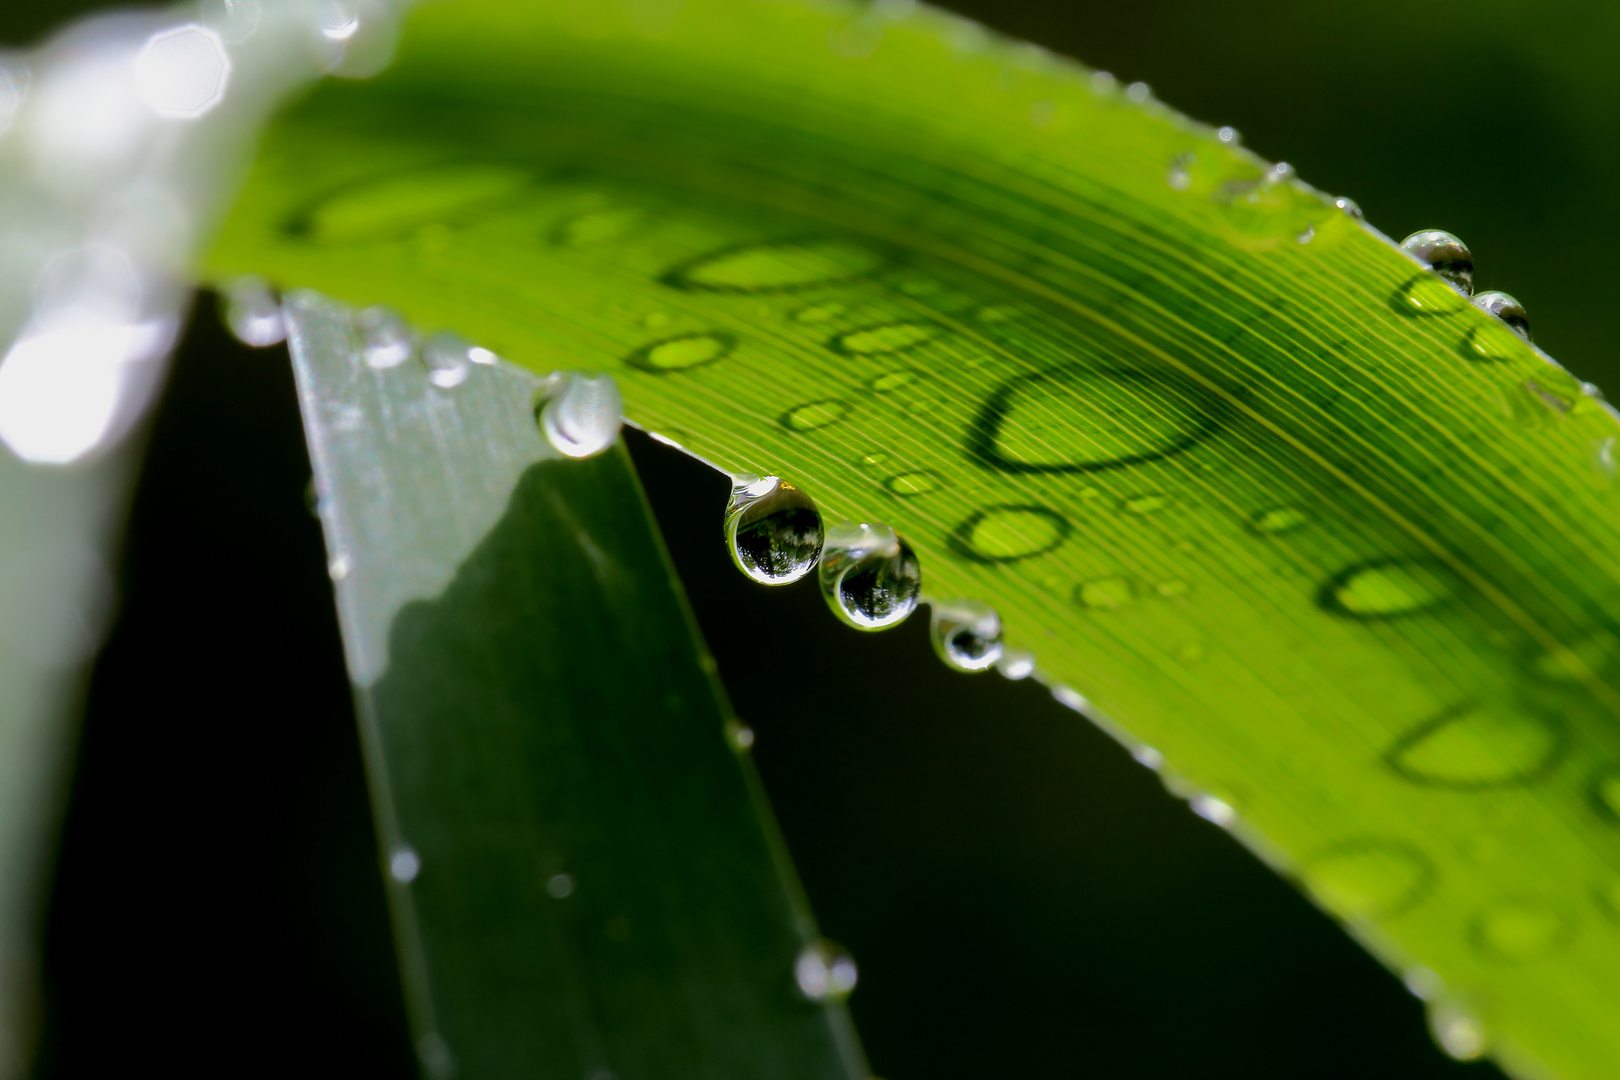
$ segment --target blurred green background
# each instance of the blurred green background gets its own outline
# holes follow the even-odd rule
[[[1147,1077],[1494,1077],[1491,1065],[1456,1065],[1431,1047],[1416,999],[1279,878],[1160,789],[1154,775],[1034,686],[948,672],[932,657],[921,618],[885,635],[861,636],[830,619],[810,584],[765,591],[735,573],[718,541],[726,482],[680,456],[633,435],[632,448],[737,711],[757,729],[756,758],[825,932],[849,945],[863,972],[852,1006],[877,1072],[893,1080],[1001,1075]],[[282,1073],[404,1077],[413,1074],[318,526],[303,505],[308,471],[285,355],[237,347],[202,304],[159,412],[126,553],[122,617],[96,673],[49,927],[45,1076],[84,1076],[144,1060],[174,1075]],[[1537,342],[1584,378],[1620,388],[1606,255],[1617,224],[1609,193],[1620,162],[1619,4],[1543,0],[1134,0],[1130,3],[957,0],[956,9],[1135,81],[1199,120],[1236,125],[1259,154],[1292,162],[1318,188],[1358,199],[1372,223],[1397,239],[1421,227],[1449,228],[1474,248],[1480,288],[1505,288],[1527,304]],[[0,42],[24,45],[91,2],[8,0],[0,9]]]

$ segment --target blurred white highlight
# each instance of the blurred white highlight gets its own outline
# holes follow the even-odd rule
[[[214,30],[193,23],[152,34],[135,61],[135,84],[140,97],[153,112],[164,118],[193,120],[209,112],[223,101],[231,70],[231,62],[221,38]]]

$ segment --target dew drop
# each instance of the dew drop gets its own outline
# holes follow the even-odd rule
[[[881,451],[875,451],[862,456],[857,464],[865,468],[874,468],[882,465],[888,461],[889,455]]]
[[[1047,508],[1036,506],[995,506],[978,511],[961,524],[953,534],[949,542],[953,551],[976,562],[1005,563],[1041,555],[1056,549],[1067,539],[1072,528],[1066,518]]]
[[[539,405],[538,424],[549,444],[560,453],[571,458],[587,458],[608,449],[616,442],[622,421],[623,401],[615,381],[609,376],[565,372],[554,375],[551,392]]]
[[[1386,754],[1386,762],[1401,778],[1418,785],[1461,791],[1490,790],[1529,783],[1553,770],[1568,750],[1566,732],[1561,717],[1530,712],[1510,702],[1492,699],[1481,703],[1469,703],[1446,710],[1403,735]]]
[[[555,899],[565,899],[572,895],[575,889],[574,879],[568,873],[556,873],[549,877],[545,887],[548,894]]]
[[[892,494],[902,497],[912,497],[937,491],[940,486],[938,475],[930,471],[914,471],[889,477],[884,483],[884,487]]]
[[[1531,341],[1528,319],[1524,307],[1517,300],[1507,293],[1498,291],[1488,291],[1475,296],[1473,301],[1476,306],[1500,319],[1514,332],[1526,341]]]
[[[1462,241],[1454,235],[1440,230],[1423,230],[1410,235],[1401,244],[1401,248],[1465,296],[1473,294],[1474,263],[1470,251]]]
[[[1463,342],[1462,353],[1466,359],[1477,362],[1500,362],[1512,359],[1523,346],[1521,341],[1504,328],[1493,326],[1477,326],[1470,329]]]
[[[355,322],[362,335],[362,354],[367,365],[375,369],[385,369],[395,367],[410,358],[414,346],[412,334],[403,319],[389,308],[371,307],[360,311]]]
[[[823,521],[813,501],[802,490],[772,475],[734,488],[724,521],[724,530],[733,562],[752,580],[767,585],[784,585],[801,579],[813,569],[821,555],[824,539]]]
[[[1151,96],[1151,88],[1146,82],[1136,81],[1127,86],[1125,92],[1127,98],[1131,101],[1137,103],[1146,102]]]
[[[1051,692],[1053,699],[1063,706],[1078,712],[1085,712],[1089,707],[1089,702],[1085,696],[1072,688],[1061,684],[1052,687]]]
[[[363,243],[401,237],[427,226],[443,226],[447,220],[461,221],[478,212],[511,200],[532,183],[532,177],[526,172],[501,166],[471,164],[431,169],[366,183],[334,195],[291,226],[295,233],[323,243]]]
[[[921,377],[920,373],[913,369],[903,369],[878,376],[870,381],[868,387],[875,392],[886,393],[910,385],[915,382]]]
[[[429,381],[435,386],[444,389],[454,388],[467,380],[471,371],[468,343],[455,333],[445,331],[432,336],[423,343],[420,354],[422,361],[427,368]]]
[[[1332,579],[1321,595],[1322,605],[1332,613],[1364,620],[1384,619],[1417,613],[1433,607],[1448,599],[1452,591],[1450,582],[1434,569],[1420,562],[1378,561],[1351,568]]]
[[[392,850],[389,861],[389,874],[396,882],[407,884],[415,880],[421,870],[421,860],[417,853],[408,845],[398,844]]]
[[[1022,649],[1005,649],[995,666],[1000,675],[1011,680],[1020,680],[1030,677],[1036,669],[1036,657],[1031,651]]]
[[[628,362],[635,367],[660,374],[686,370],[715,362],[729,355],[737,345],[736,339],[732,335],[721,333],[692,333],[663,340],[644,347],[631,356]]]
[[[1153,746],[1145,744],[1139,744],[1131,750],[1131,757],[1140,765],[1154,771],[1159,771],[1164,767],[1165,761],[1164,755]]]
[[[1481,950],[1497,958],[1514,961],[1525,961],[1548,954],[1564,943],[1567,925],[1557,911],[1541,901],[1526,899],[1499,901],[1480,913],[1473,926],[1475,943]]]
[[[1003,654],[1002,627],[998,614],[988,605],[971,599],[931,603],[931,638],[935,651],[946,664],[961,671],[978,672],[997,664]]]
[[[1076,603],[1091,610],[1104,611],[1115,611],[1128,606],[1136,596],[1132,582],[1122,577],[1110,577],[1083,583],[1075,588],[1074,595]]]
[[[1456,1002],[1445,998],[1438,998],[1430,1002],[1427,1012],[1429,1030],[1437,1045],[1449,1056],[1461,1062],[1480,1060],[1488,1051],[1489,1039],[1486,1027],[1476,1016]]]
[[[1343,917],[1361,920],[1375,920],[1393,916],[1409,909],[1424,898],[1434,881],[1435,873],[1432,865],[1420,851],[1401,842],[1372,839],[1346,843],[1309,862],[1303,874],[1305,883],[1312,895],[1327,909]]]
[[[1235,809],[1228,803],[1212,795],[1199,793],[1191,798],[1188,805],[1196,815],[1222,828],[1228,828],[1235,822],[1237,815]]]
[[[847,998],[857,985],[858,969],[852,956],[841,945],[826,939],[822,939],[805,946],[794,960],[794,976],[801,993],[812,1002],[839,1002]]]
[[[826,427],[843,420],[850,410],[849,404],[839,399],[826,399],[800,405],[790,410],[781,417],[781,422],[791,430],[804,432],[811,431]]]
[[[832,321],[846,312],[846,305],[838,302],[809,305],[796,311],[793,315],[794,320],[802,323],[813,324]]]
[[[1364,218],[1363,210],[1355,200],[1341,196],[1334,200],[1335,206],[1348,216],[1355,219],[1360,220]]]
[[[1216,135],[1217,139],[1221,142],[1230,145],[1238,145],[1241,141],[1241,135],[1235,127],[1229,126],[1222,126],[1217,130]]]
[[[1299,508],[1291,506],[1280,506],[1271,508],[1258,512],[1251,520],[1250,524],[1253,531],[1262,535],[1277,535],[1293,531],[1309,523],[1309,515]]]
[[[917,321],[908,321],[878,325],[852,331],[839,335],[832,340],[831,345],[837,351],[851,355],[867,355],[903,351],[938,337],[944,331],[939,325]]]
[[[843,622],[860,630],[881,630],[901,623],[917,606],[921,588],[921,567],[911,547],[888,527],[844,524],[827,531],[819,575],[820,587],[829,606]]]
[[[351,560],[346,551],[338,550],[328,560],[328,575],[334,581],[340,581],[346,578],[351,570]]]
[[[755,732],[751,727],[733,718],[726,721],[724,731],[727,743],[731,746],[734,751],[743,752],[750,750],[755,743]]]
[[[1116,90],[1117,80],[1113,74],[1107,71],[1095,71],[1090,78],[1090,86],[1092,91],[1100,95],[1110,95]]]
[[[267,347],[285,341],[286,330],[279,301],[273,290],[262,278],[249,276],[236,279],[225,288],[223,295],[225,321],[232,334],[242,343],[252,347]]]
[[[874,250],[836,238],[811,241],[757,244],[715,253],[678,267],[665,276],[665,282],[677,288],[735,293],[784,292],[851,281],[867,276],[884,266],[887,260]]]

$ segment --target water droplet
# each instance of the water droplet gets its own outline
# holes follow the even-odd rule
[[[1125,92],[1127,98],[1131,101],[1137,103],[1146,102],[1151,96],[1151,87],[1144,81],[1134,81],[1127,86]]]
[[[527,172],[502,166],[470,164],[435,168],[363,183],[332,196],[290,226],[293,233],[321,243],[352,243],[373,242],[407,236],[427,226],[443,226],[447,221],[464,222],[476,214],[510,202],[529,187],[533,179]]]
[[[1458,1003],[1448,999],[1438,998],[1430,1002],[1427,1012],[1429,1030],[1438,1046],[1449,1056],[1460,1061],[1475,1061],[1484,1057],[1488,1049],[1489,1041],[1487,1029],[1479,1019]]]
[[[970,437],[970,451],[979,461],[1001,471],[1019,473],[1070,473],[1109,470],[1169,457],[1192,448],[1215,430],[1216,419],[1189,393],[1168,381],[1135,372],[1101,372],[1068,369],[1015,377],[994,392],[986,403]]]
[[[396,882],[407,884],[415,880],[421,870],[421,861],[414,849],[404,844],[398,844],[392,850],[389,861],[389,874]]]
[[[362,354],[367,365],[375,369],[386,369],[399,365],[411,357],[414,345],[413,337],[407,325],[397,313],[382,307],[370,307],[358,313],[356,323],[362,335]]]
[[[835,350],[851,355],[865,355],[903,351],[931,340],[943,333],[943,328],[932,323],[909,321],[872,326],[844,333],[833,338],[830,344]]]
[[[758,244],[712,253],[666,273],[664,283],[681,289],[739,293],[793,291],[822,285],[842,283],[865,277],[887,265],[887,259],[872,249],[840,239],[831,238],[812,241]]]
[[[1138,744],[1131,751],[1132,758],[1139,764],[1154,771],[1162,769],[1165,763],[1164,755],[1154,747],[1146,744]]]
[[[829,426],[843,420],[850,410],[849,404],[839,399],[827,399],[799,405],[781,416],[781,423],[795,431],[810,431]]]
[[[223,292],[225,321],[232,334],[241,342],[252,347],[266,347],[285,341],[286,331],[279,300],[268,284],[261,278],[249,276],[236,279],[227,286]]]
[[[1401,244],[1401,248],[1465,296],[1473,294],[1474,263],[1470,251],[1462,241],[1454,235],[1440,230],[1423,230],[1410,235]]]
[[[1187,191],[1192,185],[1191,167],[1196,163],[1196,156],[1190,153],[1182,153],[1173,158],[1166,175],[1167,184],[1175,191]]]
[[[881,450],[866,454],[856,463],[862,467],[869,468],[880,466],[888,461],[889,455]]]
[[[1531,340],[1528,319],[1524,308],[1517,300],[1507,293],[1498,291],[1488,291],[1475,296],[1473,301],[1476,306],[1500,319],[1514,332],[1526,341]]]
[[[1403,984],[1410,993],[1421,1000],[1427,1001],[1435,997],[1443,988],[1443,983],[1439,976],[1430,969],[1420,965],[1415,965],[1406,968],[1402,973]]]
[[[845,623],[861,630],[879,630],[899,624],[916,608],[921,590],[921,566],[909,545],[886,526],[844,524],[827,532],[819,577],[821,590],[831,609]]]
[[[902,497],[910,497],[934,492],[941,486],[938,474],[931,471],[915,471],[889,477],[884,483],[885,488],[892,494]]]
[[[351,560],[346,551],[339,550],[331,555],[328,562],[328,569],[329,577],[335,581],[340,581],[346,578],[351,570]]]
[[[1360,920],[1377,920],[1403,913],[1424,899],[1437,877],[1433,865],[1421,851],[1401,841],[1370,839],[1345,843],[1310,861],[1303,872],[1305,883],[1312,895],[1327,909],[1343,917]]]
[[[730,334],[706,332],[687,334],[653,343],[634,353],[627,362],[632,366],[659,374],[686,370],[715,362],[729,355],[736,346],[737,339]]]
[[[1353,199],[1341,196],[1334,200],[1335,205],[1349,217],[1359,220],[1365,218],[1362,209]]]
[[[1235,809],[1228,803],[1212,795],[1200,794],[1192,797],[1189,801],[1189,806],[1195,814],[1222,828],[1228,828],[1235,822],[1237,815]]]
[[[723,526],[733,561],[751,580],[768,585],[783,585],[799,580],[815,567],[824,543],[823,523],[814,502],[800,489],[772,475],[734,487]]]
[[[615,382],[608,374],[591,376],[572,372],[554,374],[551,392],[539,405],[538,422],[544,436],[553,448],[569,458],[585,458],[605,451],[616,442],[622,421],[623,401]]]
[[[574,893],[575,885],[572,876],[566,873],[558,873],[552,875],[546,882],[546,892],[555,899],[566,899]]]
[[[1116,76],[1107,71],[1095,71],[1090,78],[1090,85],[1093,92],[1102,95],[1109,95],[1115,91],[1117,84]]]
[[[435,334],[423,343],[420,354],[422,361],[427,368],[429,381],[435,386],[445,389],[456,387],[468,378],[471,372],[468,343],[454,333],[446,331]]]
[[[1052,696],[1059,704],[1078,712],[1085,712],[1089,707],[1089,702],[1085,696],[1072,688],[1061,684],[1052,687],[1051,692]]]
[[[837,1002],[846,999],[857,985],[858,971],[854,959],[843,947],[829,940],[822,939],[805,946],[797,956],[794,966],[794,976],[801,993],[810,1000],[820,1002]]]
[[[498,355],[486,348],[478,346],[473,346],[468,349],[468,358],[472,363],[489,366],[497,365],[500,361]]]
[[[1480,913],[1473,925],[1474,943],[1478,948],[1496,958],[1513,961],[1525,961],[1543,956],[1559,948],[1567,939],[1568,925],[1557,911],[1542,901],[1531,899],[1511,899],[1495,903]]]
[[[1314,224],[1307,224],[1303,230],[1294,237],[1298,243],[1302,245],[1311,243],[1315,239],[1316,232]]]
[[[1172,499],[1162,494],[1150,493],[1131,497],[1121,503],[1120,508],[1123,512],[1135,515],[1145,515],[1159,511],[1170,505]]]
[[[868,385],[872,391],[882,393],[889,392],[912,384],[921,378],[921,373],[913,369],[903,369],[878,376],[870,381]]]
[[[988,605],[971,599],[931,603],[931,637],[936,653],[950,666],[959,670],[974,672],[984,670],[996,664],[1002,658],[1003,648],[1001,622],[997,613]]]
[[[1030,677],[1036,669],[1036,657],[1031,651],[1022,649],[1006,649],[996,664],[997,671],[1003,676],[1011,680],[1020,680]]]
[[[1096,611],[1115,611],[1128,606],[1135,597],[1134,587],[1128,579],[1121,577],[1110,577],[1083,583],[1075,588],[1074,599],[1081,606]]]
[[[1238,145],[1241,141],[1241,135],[1235,127],[1229,126],[1222,126],[1216,131],[1216,136],[1219,141],[1231,145]]]
[[[565,219],[554,228],[551,239],[555,245],[567,247],[584,247],[616,241],[631,233],[646,218],[641,208],[618,206],[590,210]]]
[[[1620,768],[1611,768],[1597,774],[1592,783],[1591,791],[1593,806],[1612,824],[1620,824]]]
[[[726,739],[729,745],[737,752],[744,752],[751,749],[755,741],[755,733],[751,727],[733,718],[726,721],[724,729]]]
[[[1446,710],[1403,735],[1385,755],[1386,763],[1401,777],[1418,785],[1462,791],[1488,790],[1531,783],[1550,772],[1561,761],[1568,749],[1567,730],[1560,715],[1533,713],[1511,702],[1492,699],[1481,703],[1469,703]]]
[[[1250,523],[1252,530],[1262,535],[1276,535],[1292,531],[1302,527],[1309,522],[1309,515],[1302,509],[1291,506],[1281,506],[1264,510],[1255,514]]]
[[[1470,305],[1468,299],[1446,283],[1426,274],[1414,277],[1397,289],[1391,301],[1396,310],[1405,315],[1417,317],[1441,317],[1454,315],[1468,309]]]
[[[1418,561],[1379,560],[1353,567],[1334,577],[1322,591],[1319,599],[1322,606],[1331,613],[1364,620],[1386,619],[1417,613],[1439,605],[1452,595],[1452,583],[1434,567]]]
[[[957,528],[948,543],[955,552],[976,562],[1003,563],[1037,556],[1054,550],[1066,540],[1072,528],[1066,518],[1047,508],[1036,506],[996,506],[977,511]]]

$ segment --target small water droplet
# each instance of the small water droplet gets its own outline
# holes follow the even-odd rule
[[[1349,217],[1359,220],[1364,218],[1363,211],[1356,201],[1347,197],[1339,196],[1334,201],[1335,205]]]
[[[800,489],[771,475],[734,487],[723,527],[733,561],[751,580],[768,585],[787,585],[809,574],[821,556],[824,539],[823,521],[813,501]]]
[[[850,281],[867,276],[884,266],[888,259],[869,248],[836,238],[809,241],[759,244],[717,252],[676,268],[665,276],[665,283],[681,289],[739,293],[791,291]]]
[[[1003,648],[1001,622],[997,613],[988,605],[973,599],[931,603],[931,639],[936,652],[948,665],[959,670],[973,672],[982,671],[996,664],[1002,658]]]
[[[564,372],[553,376],[553,389],[538,407],[538,422],[543,434],[552,447],[567,457],[584,458],[600,453],[616,443],[622,421],[623,401],[615,381],[609,376]]]
[[[1125,94],[1130,101],[1137,103],[1146,102],[1151,96],[1151,88],[1146,82],[1136,81],[1131,83],[1126,87]]]
[[[1006,649],[996,664],[997,671],[1003,676],[1011,680],[1020,680],[1030,677],[1036,669],[1036,657],[1031,651],[1022,649]]]
[[[1090,86],[1093,92],[1103,95],[1112,94],[1116,88],[1117,84],[1116,78],[1111,72],[1099,70],[1093,73],[1090,79]]]
[[[400,844],[394,847],[390,855],[389,864],[389,874],[396,882],[407,884],[415,880],[421,870],[421,860],[417,853],[408,845]]]
[[[1330,612],[1366,620],[1390,618],[1417,613],[1440,604],[1452,594],[1451,583],[1434,569],[1420,562],[1382,560],[1355,567],[1336,576],[1322,593],[1322,603]]]
[[[733,718],[726,721],[724,729],[726,740],[734,751],[743,752],[750,750],[755,743],[755,732],[751,727]]]
[[[1154,513],[1170,505],[1171,499],[1167,496],[1155,493],[1149,493],[1131,497],[1125,500],[1120,504],[1120,508],[1123,512],[1135,515],[1144,515]]]
[[[267,347],[285,341],[286,331],[279,300],[268,284],[262,278],[250,276],[238,278],[226,286],[223,296],[225,321],[232,334],[241,342],[252,347]]]
[[[1196,163],[1196,156],[1190,153],[1180,153],[1172,161],[1166,176],[1168,186],[1177,191],[1186,191],[1191,187],[1192,183],[1191,167]]]
[[[1567,726],[1561,714],[1532,711],[1516,701],[1492,699],[1452,707],[1406,731],[1384,756],[1387,764],[1399,776],[1412,784],[1455,791],[1479,791],[1527,785],[1555,769],[1569,750]]]
[[[1264,510],[1255,514],[1250,523],[1252,530],[1262,535],[1276,535],[1292,531],[1302,527],[1309,522],[1309,515],[1300,508],[1291,506],[1281,506]]]
[[[1297,234],[1295,238],[1298,243],[1302,245],[1311,243],[1314,239],[1316,234],[1315,226],[1312,224],[1307,224],[1302,232]]]
[[[1480,913],[1473,926],[1475,945],[1492,956],[1505,960],[1522,961],[1537,958],[1555,950],[1567,940],[1568,925],[1556,910],[1539,900],[1517,899],[1495,903]]]
[[[737,345],[737,339],[729,334],[704,332],[687,334],[664,340],[646,346],[631,356],[628,362],[635,367],[660,374],[686,370],[713,363],[729,355]]]
[[[902,497],[912,497],[936,491],[941,485],[938,475],[931,471],[914,471],[889,477],[884,483],[885,488],[892,494]]]
[[[1499,291],[1487,291],[1474,297],[1474,304],[1486,312],[1499,318],[1514,332],[1526,341],[1531,341],[1528,319],[1524,307],[1517,300],[1507,293]]]
[[[1235,809],[1228,803],[1214,796],[1207,794],[1199,794],[1189,800],[1189,806],[1195,814],[1222,828],[1229,828],[1237,818]]]
[[[790,429],[803,432],[811,431],[832,425],[844,419],[850,410],[849,404],[839,399],[826,399],[800,405],[790,410],[781,417],[781,422]]]
[[[876,377],[868,383],[868,387],[875,392],[886,393],[910,385],[915,382],[921,377],[921,373],[913,369],[903,369],[887,373]]]
[[[1303,870],[1303,879],[1310,892],[1327,909],[1342,917],[1358,920],[1379,920],[1405,912],[1424,899],[1435,881],[1436,873],[1432,864],[1422,851],[1401,841],[1373,838],[1348,841],[1310,860]]]
[[[1081,606],[1092,610],[1105,611],[1119,610],[1129,605],[1135,597],[1135,588],[1128,579],[1121,577],[1110,577],[1083,583],[1075,588],[1074,599]]]
[[[1439,230],[1423,230],[1410,235],[1400,244],[1401,248],[1465,296],[1473,293],[1474,263],[1468,247],[1455,235]]]
[[[861,467],[871,468],[880,466],[889,460],[889,456],[886,452],[876,451],[865,455],[857,462]]]
[[[794,976],[801,993],[810,1000],[820,1002],[837,1002],[846,999],[855,988],[858,980],[858,969],[852,956],[841,945],[826,939],[822,939],[805,946],[798,955],[794,964]]]
[[[424,342],[421,349],[421,358],[429,373],[428,378],[434,386],[444,389],[454,388],[467,380],[471,372],[468,343],[454,333],[446,331],[434,335]]]
[[[1484,1057],[1489,1047],[1488,1031],[1481,1020],[1457,1002],[1442,997],[1430,1002],[1427,1013],[1429,1030],[1437,1045],[1449,1056],[1460,1061],[1475,1061]]]
[[[936,324],[918,321],[905,321],[872,326],[840,334],[831,341],[831,348],[849,355],[865,355],[903,351],[918,346],[939,336],[944,330]]]
[[[568,873],[555,873],[546,881],[546,892],[555,899],[565,899],[572,895],[575,889],[574,879]]]
[[[362,335],[362,354],[367,365],[375,369],[385,369],[395,367],[411,357],[414,346],[413,336],[404,320],[396,313],[384,307],[371,307],[363,310],[356,316],[356,324]]]
[[[340,581],[347,577],[351,570],[351,561],[348,553],[340,549],[330,557],[328,564],[329,577],[335,581]]]
[[[1089,707],[1089,701],[1084,695],[1068,686],[1060,684],[1052,687],[1051,692],[1052,696],[1059,704],[1078,712],[1085,712]]]
[[[1234,127],[1228,125],[1220,127],[1216,132],[1216,136],[1219,141],[1231,145],[1238,145],[1241,141],[1241,136],[1238,130]]]
[[[911,547],[888,527],[863,524],[845,524],[827,531],[819,577],[821,590],[829,606],[842,621],[860,630],[879,630],[902,622],[917,606],[921,589],[921,567]]]
[[[1158,771],[1163,768],[1165,761],[1164,755],[1154,747],[1146,744],[1140,744],[1132,749],[1131,754],[1134,760],[1139,764],[1154,771]]]

